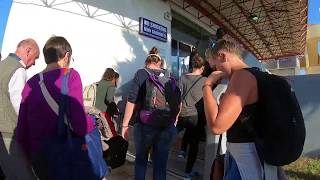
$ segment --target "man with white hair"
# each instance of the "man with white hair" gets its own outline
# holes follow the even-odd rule
[[[32,180],[37,179],[32,170],[19,145],[16,140],[15,132],[21,99],[21,94],[27,79],[26,69],[32,66],[39,57],[40,51],[36,41],[32,39],[24,39],[17,46],[15,53],[10,53],[9,56],[0,62],[0,137],[0,165],[7,180]]]

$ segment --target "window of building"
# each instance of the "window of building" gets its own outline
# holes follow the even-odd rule
[[[171,68],[170,68],[173,74],[176,78],[178,78],[183,74],[187,72],[188,72],[189,60],[190,55],[192,47],[192,46],[187,44],[173,39],[171,43]]]

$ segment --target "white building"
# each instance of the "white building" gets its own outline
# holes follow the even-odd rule
[[[15,50],[17,43],[21,40],[29,37],[33,38],[38,42],[41,49],[49,37],[53,35],[64,36],[70,42],[73,49],[73,57],[75,60],[71,66],[78,70],[85,86],[100,79],[106,67],[112,67],[120,73],[121,79],[120,86],[123,85],[131,79],[137,69],[143,67],[146,56],[152,46],[156,46],[160,51],[161,56],[166,60],[167,68],[177,75],[183,73],[183,64],[188,65],[188,57],[192,47],[197,46],[202,53],[207,46],[210,34],[215,34],[216,26],[209,26],[200,21],[192,15],[181,9],[178,4],[167,1],[159,0],[46,0],[5,0],[4,3],[12,4],[9,14],[7,24],[3,27],[5,31],[3,38],[2,51],[2,56],[5,57],[9,53]],[[139,18],[145,18],[160,25],[153,29],[164,30],[162,33],[166,31],[167,40],[162,41],[143,35],[139,33]],[[43,69],[45,65],[42,53],[35,66],[28,71],[28,76],[30,77]]]
[[[75,61],[71,64],[80,74],[84,85],[99,81],[105,69],[111,67],[118,71],[121,79],[118,94],[119,100],[124,99],[124,95],[128,88],[128,83],[132,78],[137,69],[142,68],[149,50],[154,46],[159,48],[161,56],[166,60],[167,68],[178,76],[187,69],[189,57],[192,47],[197,47],[202,56],[218,26],[205,16],[199,17],[196,10],[190,7],[188,12],[183,9],[183,0],[0,0],[0,49],[3,58],[14,51],[18,42],[26,38],[34,38],[42,49],[47,39],[53,35],[64,36],[71,44]],[[42,52],[35,66],[28,70],[28,76],[30,77],[44,69],[45,64]],[[139,27],[143,25],[139,22],[140,17],[149,20],[149,30],[157,31],[147,36],[139,33]],[[245,60],[249,65],[264,68],[262,64],[250,53],[246,53]],[[214,152],[213,145],[208,153]],[[211,164],[211,160],[205,167],[209,168]],[[207,140],[207,147],[212,140]],[[148,36],[158,36],[157,39]],[[150,25],[151,20],[154,26]]]

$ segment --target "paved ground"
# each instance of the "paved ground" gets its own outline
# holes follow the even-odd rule
[[[167,180],[181,180],[183,179],[183,175],[184,169],[186,163],[186,159],[177,158],[176,155],[177,150],[180,147],[181,133],[173,144],[173,146],[170,152],[168,163],[167,172]],[[134,158],[135,157],[130,154],[127,156],[127,160],[126,164],[118,168],[111,171],[111,175],[106,179],[111,180],[132,180],[134,177]],[[204,178],[202,178],[204,166],[204,143],[203,141],[200,145],[199,151],[198,158],[194,166],[194,170],[198,171],[200,174],[200,176],[192,180],[200,180]],[[153,165],[149,164],[147,173],[146,178],[146,180],[152,180],[152,166]],[[129,150],[133,155],[134,149],[133,143],[129,143]]]
[[[168,163],[167,176],[167,180],[182,180],[183,178],[183,171],[185,164],[185,159],[176,158],[176,157],[172,155],[169,160]],[[127,163],[119,168],[118,168],[111,171],[111,175],[106,179],[110,180],[125,180],[123,179],[129,180],[133,180],[134,176],[134,161],[130,160],[126,162]],[[202,172],[203,160],[198,160],[195,165],[195,170],[196,170],[201,173],[199,177],[195,178],[194,179],[194,180],[198,180],[202,179]],[[152,166],[151,163],[148,167],[148,169],[146,177],[147,180],[152,180]]]

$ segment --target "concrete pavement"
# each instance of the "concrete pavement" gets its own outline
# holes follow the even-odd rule
[[[177,137],[175,142],[174,142],[170,152],[168,161],[167,166],[167,180],[183,180],[184,168],[185,168],[186,160],[187,159],[179,158],[176,155],[178,150],[180,146],[180,144],[182,133],[177,136]],[[129,142],[129,151],[127,157],[127,162],[122,166],[118,168],[112,170],[110,176],[107,177],[108,180],[133,180],[134,178],[134,144]],[[201,142],[199,147],[199,151],[198,158],[194,166],[194,170],[200,173],[200,177],[193,178],[193,180],[202,180],[203,178],[204,164],[204,153],[205,155],[204,148],[205,142]],[[146,180],[152,180],[152,165],[153,164],[149,163],[147,172],[146,176]]]

